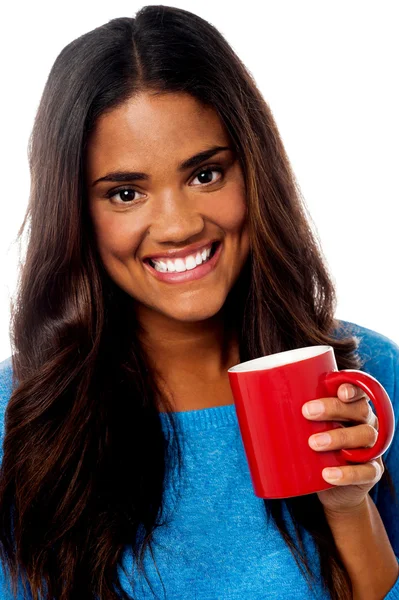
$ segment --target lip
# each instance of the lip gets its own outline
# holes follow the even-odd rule
[[[141,259],[144,261],[153,260],[183,258],[196,253],[199,251],[207,248],[219,240],[217,239],[212,240],[204,241],[200,242],[179,250],[170,250],[170,251],[146,255]]]
[[[193,269],[182,272],[160,272],[153,268],[148,262],[144,262],[145,268],[149,271],[152,276],[161,281],[169,283],[184,283],[202,278],[214,270],[217,264],[223,248],[223,244],[221,241],[218,245],[214,254],[210,260],[198,266]]]

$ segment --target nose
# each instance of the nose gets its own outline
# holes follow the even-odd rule
[[[170,242],[175,244],[186,240],[201,233],[205,225],[204,219],[191,199],[183,193],[174,190],[159,197],[156,203],[154,203],[154,209],[148,233],[154,241],[161,243]]]

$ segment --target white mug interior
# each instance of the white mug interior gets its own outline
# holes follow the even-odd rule
[[[244,372],[269,369],[307,359],[326,353],[333,349],[332,346],[326,345],[318,345],[314,346],[311,346],[289,350],[261,357],[240,363],[228,369],[228,372]]]

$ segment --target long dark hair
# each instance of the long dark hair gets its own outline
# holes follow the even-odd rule
[[[88,211],[84,169],[88,135],[99,116],[142,91],[187,93],[217,110],[238,153],[245,178],[251,248],[248,259],[226,302],[227,324],[239,334],[240,361],[312,344],[333,345],[339,369],[361,367],[357,338],[350,335],[333,336],[339,323],[334,317],[336,302],[333,284],[271,112],[248,71],[219,32],[212,25],[191,12],[161,5],[144,7],[132,18],[117,18],[79,37],[62,49],[49,74],[33,126],[29,151],[31,190],[28,208],[18,238],[29,224],[29,235],[12,310],[10,331],[14,388],[6,410],[4,447],[0,487],[0,550],[15,590],[19,575],[34,597],[65,600],[82,598],[129,599],[118,582],[117,571],[125,547],[129,545],[140,568],[155,529],[162,525],[163,494],[171,467],[183,459],[172,413],[169,417],[172,436],[163,431],[156,402],[171,410],[155,382],[153,365],[138,341],[140,331],[132,307],[133,299],[112,282],[100,260]],[[264,500],[266,517],[273,518],[310,585],[315,578],[302,542],[305,531],[310,532],[319,553],[321,577],[333,600],[351,598],[351,585],[316,494],[284,500]],[[285,503],[296,529],[295,538],[290,534],[282,511]],[[386,469],[382,482],[391,481]]]

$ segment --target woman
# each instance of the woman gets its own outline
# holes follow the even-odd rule
[[[254,496],[243,452],[227,372],[229,366],[261,355],[313,344],[332,344],[339,368],[363,368],[382,381],[398,410],[399,348],[392,340],[360,326],[334,319],[334,288],[307,219],[296,182],[270,111],[250,75],[219,32],[203,19],[187,11],[164,6],[146,6],[132,18],[115,19],[71,42],[58,56],[45,87],[33,129],[30,152],[32,186],[29,206],[30,234],[12,319],[13,356],[2,364],[0,389],[5,414],[0,496],[0,534],[3,575],[1,598],[21,597],[24,584],[29,597],[66,599],[167,598],[229,599],[292,598],[399,598],[398,565],[399,537],[392,485],[398,484],[398,435],[384,457],[370,463],[342,467],[342,480],[325,479],[336,484],[326,491],[285,500],[263,500]],[[303,408],[305,418],[342,421],[351,427],[331,431],[330,449],[374,445],[379,425],[365,395],[358,389],[347,399],[342,385],[336,398],[319,399],[325,412],[313,417]]]

